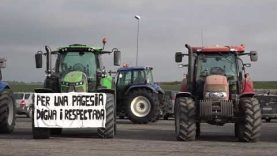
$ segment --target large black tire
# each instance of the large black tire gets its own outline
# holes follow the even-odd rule
[[[165,100],[164,102],[164,95],[159,93],[158,95],[159,107],[158,106],[159,111],[159,115],[157,115],[155,119],[154,117],[151,121],[151,122],[155,122],[159,120],[160,118],[160,117],[164,116],[165,112],[164,111],[165,102],[164,104]]]
[[[145,124],[149,122],[153,122],[159,119],[160,113],[159,103],[158,96],[157,94],[149,90],[145,89],[141,88],[143,89],[137,89],[133,90],[129,93],[125,104],[125,108],[127,116],[133,123],[140,124]]]
[[[237,123],[234,123],[234,129],[235,137],[239,137],[239,123],[235,122]]]
[[[50,130],[50,134],[54,136],[60,136],[62,134],[62,130],[64,129],[61,128],[51,128]]]
[[[196,124],[196,138],[199,138],[201,134],[201,124],[202,123],[198,122]]]
[[[115,98],[113,94],[108,94],[107,92],[106,112],[106,121],[105,128],[101,128],[97,129],[98,136],[102,138],[113,138],[115,136],[116,130],[116,109]]]
[[[196,136],[196,123],[195,119],[196,113],[195,103],[193,99],[189,97],[179,97],[176,99],[175,106],[175,127],[176,139],[179,141],[191,141],[195,140]]]
[[[242,118],[243,118],[241,122],[239,122],[238,127],[239,134],[238,135],[239,140],[245,142],[255,142],[259,140],[261,128],[262,121],[262,117],[261,112],[260,105],[257,99],[252,97],[245,97],[240,99],[240,106],[242,113]]]
[[[163,115],[164,120],[168,120],[169,117],[172,116],[173,113],[172,110],[173,105],[169,96],[168,95],[164,95],[164,99],[162,100],[164,100]]]
[[[0,133],[9,133],[13,132],[15,125],[15,111],[16,113],[15,106],[15,102],[12,96],[12,94],[11,90],[7,89],[6,89],[0,93]]]
[[[48,128],[39,128],[34,126],[34,116],[35,118],[34,114],[34,110],[31,112],[33,112],[32,119],[32,131],[33,139],[49,139],[50,135],[50,129]]]

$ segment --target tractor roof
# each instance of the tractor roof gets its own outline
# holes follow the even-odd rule
[[[117,70],[118,72],[122,71],[126,71],[139,70],[152,69],[154,68],[151,67],[138,66],[136,67],[122,67]]]
[[[59,48],[57,51],[60,52],[78,52],[82,51],[87,52],[101,52],[102,50],[102,48],[95,47],[87,45],[77,44],[71,44],[71,45],[64,47]]]
[[[242,53],[246,50],[245,49],[244,45],[234,46],[220,46],[216,45],[218,46],[202,47],[191,47],[193,52],[196,53],[211,53],[224,52],[222,53],[235,52]]]

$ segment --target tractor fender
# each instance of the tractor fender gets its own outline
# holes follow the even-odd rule
[[[194,99],[194,96],[189,92],[180,92],[176,94],[176,98],[181,97],[190,97]]]
[[[159,93],[158,92],[153,86],[149,85],[134,85],[136,86],[132,86],[127,89],[125,93],[126,96],[130,91],[131,91],[135,89],[142,88],[147,89],[155,93]]]
[[[5,89],[10,89],[9,85],[5,82],[1,81],[0,82],[0,91],[3,91]]]
[[[174,110],[173,112],[175,112],[176,108],[177,110],[176,105],[177,107],[176,103],[176,99],[180,97],[189,97],[195,100],[194,96],[189,92],[178,92],[175,97]]]
[[[248,92],[240,94],[239,98],[248,97],[254,97],[255,95],[255,93],[253,92]]]
[[[164,95],[165,93],[165,91],[164,90],[160,88],[161,89],[157,90],[159,94],[160,94]]]
[[[156,83],[152,84],[154,85],[149,85],[152,86],[159,94],[163,94],[164,96],[165,92],[161,87],[159,87],[161,86]]]

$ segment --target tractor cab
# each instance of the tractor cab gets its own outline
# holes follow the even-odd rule
[[[92,48],[84,47],[78,47],[75,45],[69,45],[71,46],[65,48],[61,48],[58,53],[58,57],[56,63],[55,73],[60,76],[61,88],[61,92],[69,92],[71,91],[84,92],[95,90],[98,84],[96,83],[98,78],[99,79],[102,77],[97,77],[97,70],[102,68],[99,59],[100,61],[100,55],[96,52],[92,50]],[[99,51],[100,49],[93,48],[94,49]]]
[[[48,76],[46,79],[45,83],[51,83],[45,86],[51,86],[50,88],[57,92],[90,92],[94,91],[99,88],[103,88],[112,89],[112,78],[106,75],[105,67],[102,65],[101,56],[103,54],[110,53],[114,52],[114,65],[120,65],[118,64],[120,52],[115,48],[112,52],[107,51],[103,51],[102,48],[98,48],[90,46],[78,44],[74,44],[66,47],[59,48],[57,51],[50,52],[49,48],[47,46],[46,49],[47,53],[43,54],[47,56],[47,60],[46,64],[47,68],[46,73],[47,71]],[[55,64],[54,71],[52,71],[51,63],[52,59],[52,55],[57,55]],[[41,61],[39,58],[37,61],[37,66],[41,67]],[[35,57],[41,57],[42,53],[38,52]]]
[[[205,90],[209,90],[209,92],[215,92],[219,91],[226,92],[224,93],[219,95],[223,98],[227,100],[229,96],[228,97],[229,88],[231,88],[234,93],[237,89],[237,85],[236,83],[238,79],[236,63],[236,57],[235,53],[199,53],[196,58],[195,67],[195,86],[193,92],[201,99],[205,98],[209,98],[209,97],[208,93],[205,93]]]
[[[0,58],[0,82],[2,79],[2,75],[1,68],[5,68],[6,64],[5,65],[6,61],[4,58]]]
[[[219,99],[223,99],[228,100],[231,94],[239,94],[243,92],[244,87],[242,84],[245,78],[241,75],[245,75],[245,66],[251,66],[248,64],[244,64],[240,56],[245,55],[249,55],[252,61],[257,61],[257,55],[255,51],[251,51],[250,53],[244,53],[245,47],[242,45],[239,46],[226,46],[204,47],[189,47],[189,54],[182,54],[176,53],[176,62],[184,55],[188,55],[189,59],[188,70],[188,76],[186,82],[188,85],[184,91],[189,91],[193,93],[193,95],[199,99],[208,99],[212,96],[219,96]],[[217,94],[209,94],[212,92]]]
[[[123,67],[117,70],[117,81],[116,86],[117,90],[117,94],[121,95],[125,94],[125,93],[130,87],[146,85],[153,85],[154,83],[152,72],[153,68],[151,67]]]

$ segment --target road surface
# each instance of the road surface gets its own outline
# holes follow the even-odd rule
[[[206,156],[231,155],[258,156],[273,155],[277,155],[277,121],[269,123],[263,123],[261,141],[256,143],[242,143],[238,142],[233,133],[234,129],[233,124],[228,124],[224,126],[213,126],[206,124],[201,124],[201,136],[199,140],[191,142],[180,142],[175,140],[174,133],[174,120],[161,120],[155,123],[145,125],[133,124],[128,120],[118,120],[118,128],[116,137],[113,139],[101,139],[97,137],[94,130],[86,129],[81,131],[77,130],[64,130],[61,137],[52,137],[46,140],[36,140],[32,139],[31,126],[31,120],[20,115],[17,119],[15,130],[13,134],[0,134],[0,156],[84,156],[90,156],[95,155],[106,156],[151,156],[160,155],[164,156],[171,155],[195,156],[202,155]]]

